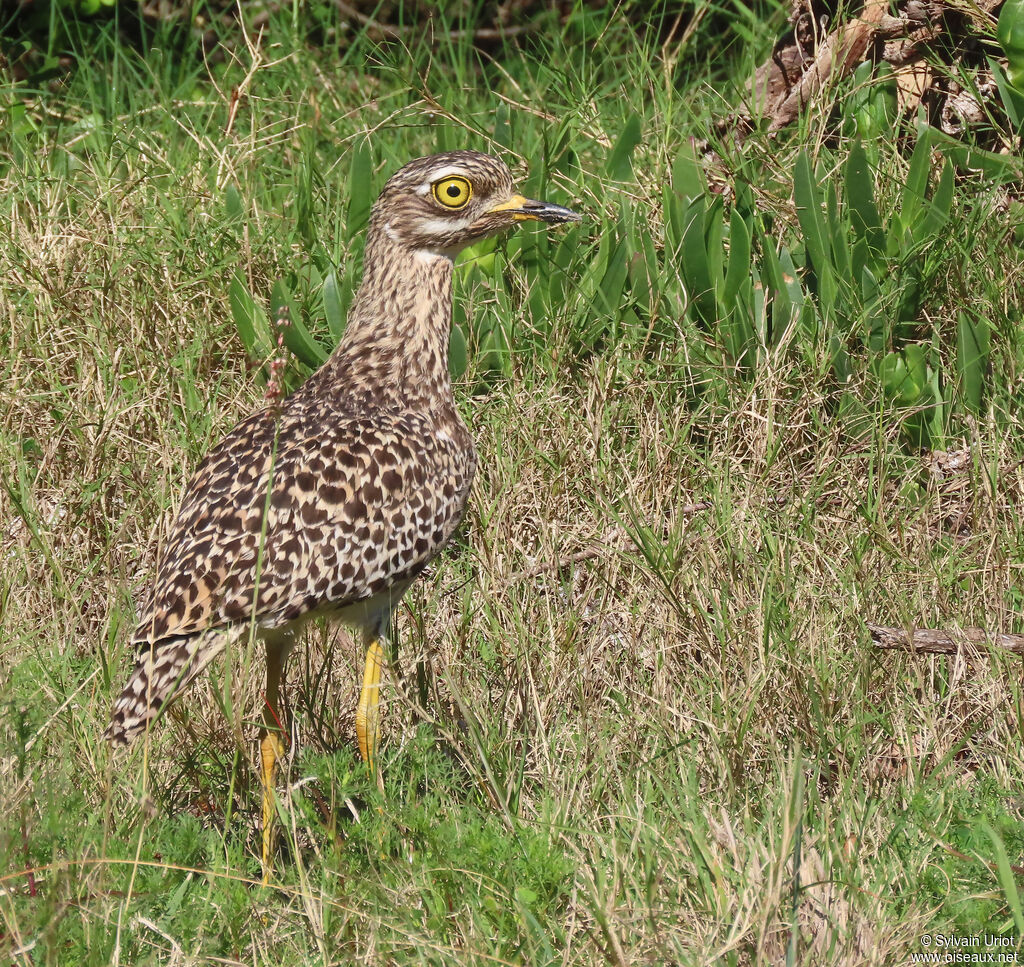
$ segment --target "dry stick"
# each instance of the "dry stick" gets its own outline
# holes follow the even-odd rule
[[[939,19],[945,10],[955,10],[952,0],[938,0],[932,3],[909,2],[905,5],[904,16],[896,17],[889,15],[887,4],[881,0],[867,0],[860,16],[852,19],[829,34],[818,47],[812,63],[803,71],[800,79],[772,109],[769,131],[777,131],[793,121],[833,75],[838,79],[849,75],[864,59],[870,45],[877,40],[887,41],[882,59],[896,68],[921,59],[925,45],[939,37],[945,30]],[[978,9],[989,14],[997,4],[997,0],[977,0]],[[757,71],[771,74],[770,60]],[[775,51],[773,59],[780,58],[785,51]]]
[[[866,622],[874,643],[879,648],[931,654],[957,654],[966,650],[969,645],[979,646],[988,644],[1007,652],[1024,655],[1024,635],[1001,633],[992,633],[980,628],[968,628],[949,631],[938,629],[906,629],[881,626]]]
[[[949,854],[961,860],[971,862],[980,862],[992,872],[998,874],[999,870],[998,865],[994,862],[986,860],[977,855],[972,856],[961,851],[943,841],[937,834],[930,830],[926,830],[940,848]],[[1019,876],[1024,874],[1024,867],[1016,864],[1009,864],[1010,871]]]
[[[906,30],[906,22],[888,16],[887,4],[881,0],[867,0],[861,15],[831,33],[820,45],[812,64],[789,95],[774,109],[769,131],[774,132],[791,122],[798,116],[803,106],[811,101],[834,72],[840,77],[847,76],[863,60],[868,48],[881,28],[883,22],[893,21],[901,32]]]

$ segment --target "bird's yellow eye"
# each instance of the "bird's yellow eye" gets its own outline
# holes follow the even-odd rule
[[[435,182],[432,186],[434,196],[440,204],[449,209],[460,209],[466,206],[472,196],[472,185],[467,179],[457,176],[450,176]]]

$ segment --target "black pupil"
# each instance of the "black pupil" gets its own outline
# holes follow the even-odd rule
[[[457,199],[461,194],[461,188],[454,184],[447,187],[446,192],[449,198],[453,199]]]

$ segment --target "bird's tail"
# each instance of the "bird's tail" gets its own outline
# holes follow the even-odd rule
[[[154,644],[142,643],[137,665],[112,710],[110,723],[102,736],[113,744],[127,745],[222,651],[236,635],[223,627],[203,630],[195,634],[164,639]]]

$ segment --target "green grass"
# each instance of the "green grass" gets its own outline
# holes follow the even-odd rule
[[[994,651],[953,659],[875,652],[862,622],[1020,631],[1024,435],[1020,425],[1022,265],[999,182],[957,172],[941,237],[876,256],[882,296],[844,278],[827,305],[821,283],[825,257],[841,259],[852,196],[841,108],[827,138],[811,123],[772,142],[755,132],[741,148],[714,132],[779,24],[712,9],[682,48],[632,30],[625,15],[580,11],[486,57],[440,24],[435,42],[325,44],[334,15],[299,5],[310,34],[295,33],[291,12],[269,24],[262,49],[236,45],[207,68],[174,34],[148,36],[141,55],[116,42],[113,24],[66,30],[67,42],[89,52],[55,90],[45,78],[0,88],[0,206],[10,234],[0,247],[0,725],[0,958],[18,964],[854,964],[907,962],[925,933],[1020,935],[1019,865],[1023,854],[1020,660]],[[112,753],[98,737],[129,668],[134,606],[187,478],[203,452],[264,397],[263,331],[277,286],[322,352],[337,338],[323,283],[332,273],[343,301],[358,278],[365,208],[388,174],[410,157],[459,146],[496,151],[516,169],[525,191],[587,212],[581,227],[520,234],[472,253],[457,272],[457,318],[468,349],[457,392],[482,458],[466,528],[397,613],[397,657],[389,676],[381,795],[357,759],[352,723],[360,656],[346,635],[314,627],[289,669],[298,740],[280,786],[282,833],[274,888],[259,887],[256,741],[262,659],[243,653],[203,678],[136,750]],[[914,144],[910,135],[865,143],[874,197],[887,227],[903,204]],[[744,218],[752,247],[733,302],[704,311],[693,281],[704,259],[739,251]],[[744,307],[775,278],[765,247],[790,253],[797,324],[758,327]],[[837,198],[830,240],[813,239],[793,197],[802,151]],[[990,348],[973,369],[957,347],[963,312],[985,323]],[[720,196],[688,161],[691,136],[712,138]],[[961,471],[934,475],[922,446],[971,452]],[[893,381],[922,361],[925,389]],[[708,214],[708,233],[692,234],[693,203]],[[292,386],[308,373],[308,360],[289,358]],[[926,198],[938,191],[942,157],[928,171]]]

